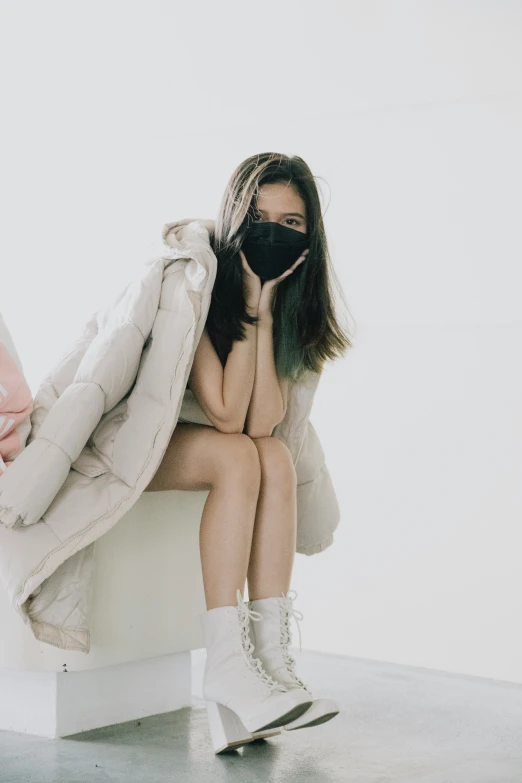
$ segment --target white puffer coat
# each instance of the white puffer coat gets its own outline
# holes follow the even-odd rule
[[[89,653],[95,540],[110,530],[135,503],[158,469],[175,427],[196,348],[204,328],[218,264],[209,241],[214,221],[188,219],[165,225],[159,250],[111,304],[91,316],[82,332],[42,382],[35,397],[27,446],[0,478],[0,579],[12,604],[37,639],[60,648]],[[309,417],[320,374],[310,372],[304,381],[289,386],[287,412],[272,434],[288,445],[297,473],[297,552],[310,555],[321,551],[330,545],[341,514],[320,443]]]

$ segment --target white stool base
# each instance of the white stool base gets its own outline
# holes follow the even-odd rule
[[[89,670],[65,672],[41,671],[29,671],[0,668],[0,730],[25,733],[50,738],[56,738],[149,716],[173,711],[191,705],[191,651],[183,652]]]

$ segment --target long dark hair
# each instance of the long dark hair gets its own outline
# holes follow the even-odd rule
[[[333,282],[345,306],[347,305],[329,256],[318,191],[313,174],[301,157],[268,152],[249,157],[236,168],[227,185],[211,237],[211,244],[218,262],[206,324],[209,336],[223,364],[234,341],[245,339],[244,323],[254,324],[259,319],[247,313],[243,285],[243,270],[239,252],[254,210],[260,187],[265,183],[285,182],[294,185],[306,204],[306,218],[310,249],[305,261],[290,275],[277,285],[273,306],[274,353],[277,375],[298,382],[305,371],[321,372],[325,361],[341,357],[352,344],[348,333],[337,321],[333,300]]]

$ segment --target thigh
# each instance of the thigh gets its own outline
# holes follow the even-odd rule
[[[260,470],[259,461],[255,447],[249,437],[239,433],[229,434],[221,432],[214,427],[188,422],[178,422],[175,428],[164,456],[153,478],[144,491],[178,490],[210,490],[222,472],[233,467],[232,464],[235,460],[242,469],[248,469],[251,464],[253,469]]]

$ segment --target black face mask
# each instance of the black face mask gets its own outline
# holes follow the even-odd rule
[[[309,237],[304,233],[292,228],[273,222],[264,222],[262,223],[253,223],[249,226],[241,247],[252,271],[263,280],[270,280],[278,277],[295,263],[303,252],[309,245]]]

